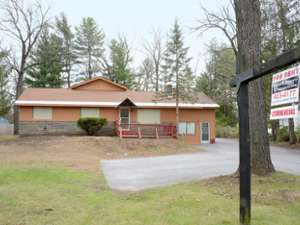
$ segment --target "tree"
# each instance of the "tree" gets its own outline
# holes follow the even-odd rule
[[[1,51],[0,54],[0,116],[2,117],[7,116],[8,112],[9,112],[11,107],[11,103],[10,94],[8,90],[8,85],[9,81],[8,76],[9,71],[6,64],[4,59],[6,56],[7,52],[3,51]]]
[[[64,84],[64,80],[62,75],[63,71],[62,40],[54,34],[49,32],[49,28],[45,27],[37,44],[31,55],[30,60],[32,67],[28,69],[27,74],[25,81],[30,87],[56,88],[60,87]]]
[[[261,21],[260,4],[259,0],[234,0],[237,25],[237,41],[238,45],[237,58],[237,73],[240,73],[257,65],[260,64],[261,30]],[[259,79],[249,83],[249,104],[250,126],[251,165],[252,172],[259,175],[263,175],[268,174],[274,171],[274,168],[270,156],[269,139],[268,139],[266,111],[264,103],[264,96],[263,83],[261,79]]]
[[[236,55],[238,50],[237,47],[237,39],[236,22],[234,18],[234,14],[232,0],[229,5],[221,7],[221,8],[220,12],[216,12],[210,11],[206,8],[202,6],[201,8],[204,15],[204,19],[198,19],[198,24],[200,24],[193,29],[201,34],[202,34],[209,30],[214,29],[221,31],[225,36],[229,42],[231,47],[235,54]]]
[[[104,76],[113,81],[117,83],[121,84],[130,88],[134,85],[135,75],[131,67],[131,63],[133,62],[133,58],[131,56],[130,48],[128,44],[127,39],[124,37],[119,36],[119,38],[117,39],[112,39],[109,47],[110,51],[110,56],[108,61],[105,57],[101,57],[102,72]]]
[[[96,72],[100,71],[98,61],[103,56],[104,50],[104,43],[105,35],[103,31],[99,29],[97,24],[94,19],[90,17],[85,17],[87,18],[83,18],[82,22],[76,29],[76,38],[75,43],[76,53],[78,64],[83,67],[83,71],[81,71],[81,74],[84,75],[84,79],[90,79],[94,76]]]
[[[196,90],[203,92],[214,99],[221,107],[217,110],[217,119],[218,123],[224,126],[232,126],[236,125],[237,121],[236,116],[236,106],[235,102],[236,96],[235,90],[229,87],[228,83],[230,82],[232,76],[235,72],[235,56],[233,51],[228,45],[224,44],[218,44],[215,39],[210,42],[208,47],[208,51],[209,59],[206,65],[206,70],[197,78],[196,85]]]
[[[63,12],[60,16],[56,18],[56,26],[57,34],[62,40],[62,53],[64,68],[64,72],[66,73],[67,77],[67,84],[69,88],[71,85],[72,78],[71,76],[71,72],[76,61],[76,58],[74,46],[74,35],[72,31],[71,24],[70,26],[67,17]]]
[[[191,59],[187,56],[188,52],[188,48],[184,46],[184,38],[181,29],[177,20],[176,20],[173,27],[170,32],[167,42],[166,50],[163,56],[162,73],[163,73],[165,85],[169,85],[170,84],[175,87],[176,113],[177,136],[178,136],[179,116],[179,101],[184,99],[191,98],[191,82],[193,82],[193,76],[190,68],[189,63]]]
[[[24,75],[29,68],[28,59],[31,52],[39,37],[41,32],[45,25],[48,21],[47,16],[49,8],[44,9],[39,1],[35,1],[35,3],[26,7],[23,0],[6,0],[0,8],[2,16],[0,22],[0,30],[10,37],[14,39],[17,48],[10,52],[11,54],[8,55],[8,60],[11,68],[15,71],[16,75],[15,81],[16,81],[15,97],[16,99],[22,94],[23,88]],[[19,114],[18,107],[14,106],[14,133],[18,135],[19,127]]]
[[[152,42],[145,42],[144,47],[145,50],[148,56],[146,57],[150,60],[151,60],[154,67],[155,77],[155,91],[158,92],[159,90],[159,83],[161,79],[161,66],[162,58],[164,51],[161,35],[157,32],[155,32],[154,35]]]
[[[138,82],[137,82],[139,87],[137,88],[146,91],[152,90],[154,88],[152,87],[156,85],[156,82],[152,82],[154,81],[155,70],[155,67],[152,60],[148,57],[144,59],[139,69],[138,78]],[[155,89],[156,91],[156,86]]]
[[[226,37],[236,55],[237,65],[236,73],[242,72],[246,69],[251,67],[255,64],[260,63],[260,56],[261,28],[260,24],[261,20],[260,9],[260,5],[258,0],[253,1],[247,0],[235,0],[234,3],[222,8],[220,13],[211,12],[207,10],[203,9],[207,18],[203,20],[199,20],[200,24],[195,29],[201,33],[213,29],[220,30]],[[250,142],[252,157],[251,161],[252,165],[252,173],[261,175],[275,171],[271,161],[267,127],[267,114],[265,106],[266,99],[264,94],[264,83],[263,78],[252,83],[249,91],[250,105],[250,113],[253,117],[250,117]],[[236,14],[234,19],[232,13]],[[239,24],[237,24],[237,19],[239,19]],[[255,10],[259,10],[256,13]]]

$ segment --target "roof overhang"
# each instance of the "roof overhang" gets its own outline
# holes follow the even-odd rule
[[[74,107],[117,107],[124,101],[120,102],[99,102],[77,101],[38,101],[22,100],[18,100],[14,103],[18,106],[53,106]],[[169,102],[170,103],[162,102],[135,102],[134,105],[139,108],[175,108],[177,103],[173,103]],[[182,108],[217,108],[220,106],[217,104],[195,103],[179,103],[179,107]]]

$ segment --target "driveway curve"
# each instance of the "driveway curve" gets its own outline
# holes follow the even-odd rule
[[[229,174],[234,172],[238,166],[238,141],[234,139],[217,139],[216,144],[203,144],[198,146],[207,151],[196,153],[167,156],[114,160],[101,160],[101,166],[102,170],[111,189],[127,191],[136,191],[154,187],[165,186],[182,182],[197,181],[205,178]],[[300,176],[300,151],[294,150],[289,150],[279,147],[271,147],[272,160],[277,170],[283,171],[295,174]]]

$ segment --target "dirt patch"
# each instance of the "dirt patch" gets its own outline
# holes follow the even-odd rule
[[[21,137],[11,140],[0,141],[0,163],[20,162],[21,163],[44,162],[62,163],[67,166],[86,170],[94,172],[99,171],[99,161],[102,159],[111,159],[137,157],[148,156],[156,156],[174,154],[200,152],[200,148],[186,144],[180,140],[170,139],[120,139],[116,137],[99,137],[77,136],[36,136],[34,137]]]

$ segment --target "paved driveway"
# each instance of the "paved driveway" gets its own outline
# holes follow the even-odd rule
[[[164,186],[177,183],[191,181],[196,181],[205,178],[233,173],[236,169],[238,165],[238,144],[237,140],[225,139],[218,139],[216,144],[211,145],[207,144],[199,146],[207,151],[204,152],[169,156],[129,159],[115,160],[105,160],[101,161],[101,166],[110,188],[118,190],[130,190],[132,191],[141,190],[153,187]],[[300,175],[300,151],[291,151],[278,147],[272,147],[272,160],[277,170],[285,171],[295,174]]]

